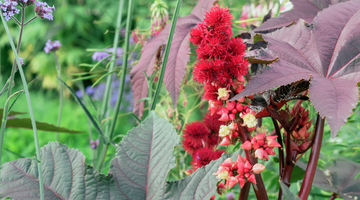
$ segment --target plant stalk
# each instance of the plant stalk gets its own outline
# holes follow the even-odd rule
[[[112,119],[109,132],[110,132],[110,140],[112,140],[113,134],[115,128],[118,115],[124,91],[125,85],[125,78],[127,73],[128,61],[129,45],[130,31],[132,18],[132,14],[134,1],[130,0],[129,3],[127,17],[126,28],[125,43],[124,48],[123,63],[121,75],[120,81],[121,79],[119,90],[117,101],[115,107],[115,112]]]
[[[113,46],[113,53],[111,58],[111,62],[109,70],[110,72],[113,71],[116,63],[117,50],[121,25],[123,8],[124,0],[120,0],[119,3],[118,13],[116,25],[114,41]],[[112,88],[111,89],[112,78],[112,74],[107,77],[103,102],[100,114],[100,118],[104,118],[107,110],[107,107]],[[103,145],[102,150],[98,160],[97,167],[98,171],[100,172],[106,156],[109,144],[101,145],[104,142],[100,141],[100,143],[99,147]],[[111,142],[110,136],[111,134],[109,131],[108,122],[105,122],[105,137]],[[132,0],[130,0],[129,5],[130,7],[130,2],[132,2]],[[100,152],[100,147],[99,150]]]
[[[59,82],[59,110],[58,117],[57,126],[60,127],[62,114],[63,104],[63,91],[62,84],[63,83]],[[61,78],[62,80],[61,75],[61,67],[58,61],[58,59],[55,51],[54,53],[54,57],[57,69],[57,74],[60,80]],[[59,132],[57,132],[56,135],[56,141],[59,141]]]
[[[300,191],[298,196],[299,196],[301,200],[305,200],[307,199],[310,192],[313,181],[315,174],[320,152],[323,136],[325,120],[325,118],[321,118],[320,114],[318,113],[315,132],[315,136],[311,152],[310,157],[305,174]]]
[[[177,0],[176,8],[175,9],[173,18],[169,35],[165,50],[164,55],[160,73],[158,83],[151,105],[149,112],[155,109],[160,93],[163,82],[164,75],[168,58],[170,51],[170,49],[176,26],[178,16],[182,0]]]
[[[276,133],[278,137],[277,138],[278,143],[282,146],[280,147],[278,147],[279,157],[279,179],[281,180],[283,179],[284,163],[284,157],[283,146],[282,139],[279,126],[276,120],[272,117],[271,117],[273,122]],[[282,191],[280,187],[279,190],[278,200],[281,200],[282,198]]]
[[[2,153],[3,145],[3,141],[5,133],[6,126],[7,120],[7,116],[9,108],[9,104],[5,104],[4,110],[4,114],[5,113],[7,114],[2,116],[2,122],[0,132],[0,165],[1,163]],[[4,88],[4,90],[7,84],[8,86],[7,95],[6,100],[7,98],[8,100],[12,93],[12,89],[14,85],[14,79],[16,71],[16,55],[13,62],[13,64],[10,77],[6,84]],[[23,33],[23,28],[22,24],[24,20],[24,8],[22,8],[21,16],[22,22],[21,24],[20,22],[20,28],[17,45],[16,52],[17,56],[18,55],[20,50],[22,37]],[[4,27],[6,23],[6,22],[2,17],[2,23],[3,21]],[[2,11],[0,14],[3,16]]]
[[[9,30],[5,20],[4,19],[2,12],[1,11],[0,15],[10,43],[12,49],[15,55],[16,60],[25,92],[26,97],[30,116],[34,135],[34,139],[36,151],[36,156],[38,163],[38,176],[40,192],[40,199],[42,200],[44,199],[44,195],[43,182],[41,165],[40,150],[37,132],[37,129],[33,110],[32,108],[30,96],[24,72],[20,63],[20,60],[16,49]],[[24,20],[25,10],[26,9],[22,8],[22,19],[21,24],[23,25],[24,24]],[[9,93],[11,93],[10,85],[12,85],[12,82],[10,82],[9,87]],[[18,49],[19,48],[20,50],[20,45],[21,41],[19,41]],[[3,129],[6,126],[2,126]]]
[[[249,195],[249,191],[251,186],[250,182],[246,182],[244,186],[242,187],[244,188],[241,188],[238,200],[247,200]]]

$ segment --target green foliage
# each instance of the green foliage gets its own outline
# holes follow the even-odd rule
[[[226,155],[204,167],[198,170],[190,176],[182,180],[166,183],[166,177],[170,169],[175,166],[173,151],[174,146],[179,143],[179,137],[176,133],[171,124],[156,115],[155,112],[151,112],[150,116],[146,119],[137,127],[130,131],[118,146],[115,158],[112,160],[108,176],[102,175],[85,163],[85,156],[78,150],[74,149],[70,149],[65,145],[55,142],[51,142],[47,145],[41,148],[40,156],[44,179],[45,197],[51,197],[55,199],[84,199],[85,197],[90,197],[94,199],[122,199],[126,198],[131,199],[149,199],[153,198],[157,199],[165,196],[166,199],[177,199],[183,197],[194,197],[197,199],[205,199],[210,197],[215,191],[217,181],[213,173],[217,171],[219,164],[229,157],[235,160],[238,154]],[[0,184],[0,196],[4,197],[28,199],[35,198],[39,198],[39,192],[37,165],[38,161],[34,158],[22,158],[17,160],[3,164],[1,173]],[[19,192],[14,193],[15,190]]]

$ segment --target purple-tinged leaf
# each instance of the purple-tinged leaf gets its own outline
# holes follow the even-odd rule
[[[323,10],[331,5],[337,4],[339,2],[343,2],[348,0],[292,0],[293,5],[293,9],[289,11],[282,13],[277,17],[276,18],[272,18],[268,20],[254,30],[256,32],[263,32],[267,31],[271,29],[281,28],[281,27],[290,25],[294,22],[296,23],[301,19],[309,23],[311,23],[319,11]]]
[[[181,82],[184,76],[186,65],[189,59],[190,49],[188,43],[190,30],[193,28],[204,19],[205,12],[211,8],[213,3],[216,0],[200,0],[193,10],[191,14],[184,17],[180,17],[177,22],[176,28],[174,34],[164,77],[165,85],[173,101],[173,105],[176,106],[179,95]],[[148,92],[148,87],[146,79],[143,73],[144,70],[149,77],[153,71],[157,48],[162,45],[166,45],[171,24],[168,24],[160,34],[149,39],[143,48],[141,57],[137,65],[134,66],[130,73],[133,93],[134,93],[134,102],[135,100],[134,113],[141,118],[144,108],[144,102],[136,102],[139,100],[147,96]]]
[[[217,182],[219,181],[214,174],[219,168],[221,163],[223,163],[225,159],[230,158],[234,161],[236,160],[239,154],[243,154],[243,150],[240,149],[232,154],[223,154],[219,159],[211,161],[209,164],[196,170],[193,174],[183,179],[166,183],[166,189],[164,199],[171,200],[183,199],[206,200],[211,198],[211,196],[215,194],[217,187]]]
[[[106,176],[97,172],[96,170],[85,163],[85,156],[78,150],[69,148],[65,145],[55,142],[51,142],[40,149],[40,155],[43,178],[44,190],[44,195],[46,200],[83,199],[110,199],[117,192],[110,189],[114,182],[112,176]],[[37,164],[38,161],[34,158],[23,158],[5,163],[1,166],[0,187],[0,199],[8,197],[12,199],[20,199],[25,200],[36,199],[40,199],[40,195]]]
[[[255,76],[248,84],[242,93],[235,96],[232,100],[270,89],[279,86],[288,84],[301,79],[309,80],[311,78],[309,93],[310,100],[322,117],[326,117],[334,138],[342,125],[344,125],[358,101],[359,95],[357,84],[360,79],[360,28],[360,1],[349,1],[332,6],[320,12],[313,22],[313,26],[308,27],[301,19],[299,23],[288,28],[285,27],[277,31],[267,35],[263,35],[264,39],[269,42],[268,48],[259,53],[259,59],[278,56],[279,60],[270,65],[270,69],[263,69],[261,74]]]
[[[171,168],[175,166],[175,161],[173,153],[174,147],[179,144],[180,139],[172,125],[165,120],[157,116],[153,110],[150,116],[143,121],[139,126],[128,132],[126,136],[121,142],[118,147],[116,156],[111,162],[109,173],[113,174],[116,186],[111,190],[117,190],[117,199],[159,199],[163,196],[165,187],[166,177]]]
[[[326,169],[322,171],[323,170],[316,169],[314,178],[313,185],[324,190],[327,190],[336,193],[338,193],[341,198],[348,199],[355,199],[360,198],[360,179],[353,179],[360,171],[360,164],[347,160],[343,159],[339,159],[334,161],[332,165]],[[305,171],[306,169],[306,164],[298,161],[296,164]]]

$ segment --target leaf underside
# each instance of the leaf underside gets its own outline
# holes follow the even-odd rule
[[[169,199],[173,200],[178,199],[191,199],[195,200],[206,199],[210,199],[212,195],[214,195],[217,188],[217,182],[219,181],[213,173],[217,171],[220,165],[224,160],[228,158],[232,158],[232,160],[236,160],[239,154],[243,152],[240,148],[239,150],[231,155],[229,154],[224,154],[217,160],[211,162],[204,167],[197,169],[198,170],[186,178],[176,181],[172,182],[168,182],[166,186],[166,191],[164,199]]]
[[[254,30],[255,32],[262,33],[266,33],[266,31],[279,28],[290,25],[295,22],[296,23],[301,19],[309,23],[312,23],[313,19],[316,17],[317,13],[326,8],[337,3],[346,1],[348,0],[296,0],[292,0],[293,8],[292,10],[282,13],[278,17],[269,19],[261,25]]]
[[[209,10],[214,5],[212,5],[215,0],[200,0],[193,10],[191,14],[184,17],[179,17],[176,25],[168,59],[164,76],[164,82],[166,87],[169,92],[173,102],[174,107],[176,107],[180,91],[180,86],[185,74],[186,65],[189,60],[190,49],[188,41],[189,39],[189,34],[192,28],[196,27],[197,23],[203,22],[205,12]],[[149,77],[153,72],[154,65],[156,58],[156,51],[158,47],[166,44],[169,34],[171,24],[168,24],[160,34],[148,40],[142,50],[138,64],[134,66],[130,73],[133,94],[135,103],[133,112],[141,119],[144,109],[144,102],[137,102],[138,100],[147,96],[148,92],[148,85],[143,72],[144,70]]]
[[[355,197],[360,198],[360,179],[353,179],[360,171],[360,164],[347,160],[343,159],[339,159],[334,161],[332,165],[323,171],[318,169],[316,171],[314,178],[313,185],[324,190],[330,191],[339,194],[340,197],[346,199],[355,199]],[[300,161],[297,165],[304,170],[306,170],[306,164]]]
[[[279,61],[272,63],[268,69],[263,69],[261,74],[256,75],[248,84],[244,91],[230,100],[235,100],[248,95],[265,91],[278,86],[285,85],[303,79],[308,80],[312,77],[309,92],[309,96],[310,100],[322,117],[327,117],[327,122],[331,129],[333,139],[342,125],[344,125],[358,101],[359,95],[357,83],[360,78],[360,31],[358,28],[360,25],[360,1],[350,1],[335,5],[321,11],[313,21],[313,26],[308,27],[302,21],[290,27],[286,27],[267,35],[262,36],[269,43],[267,49],[263,50],[259,54],[258,59],[273,57],[278,57]]]

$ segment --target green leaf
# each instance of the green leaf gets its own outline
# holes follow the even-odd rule
[[[279,181],[283,196],[283,200],[300,200],[300,199],[297,195],[293,194],[285,184],[281,181]]]
[[[70,86],[68,86],[65,82],[58,78],[58,79],[65,87],[69,89],[70,92],[73,96],[76,101],[77,101],[84,111],[88,118],[90,120],[97,131],[103,138],[106,142],[107,141],[107,137],[106,139],[100,127],[97,122],[86,107],[81,100],[75,93]]]
[[[51,142],[40,149],[41,166],[43,174],[44,186],[44,195],[46,199],[86,199],[110,199],[114,192],[110,189],[114,182],[111,175],[107,176],[100,174],[90,166],[84,163],[85,157],[79,150],[74,149],[70,149],[65,145],[55,142]],[[37,163],[37,159],[22,158],[17,160],[5,163],[2,166],[0,182],[0,197],[9,197],[12,199],[40,199],[39,194],[39,188]]]
[[[139,126],[128,132],[127,136],[123,138],[117,150],[116,157],[112,160],[109,173],[113,174],[117,190],[118,188],[117,199],[159,199],[163,196],[166,177],[171,168],[175,166],[175,162],[173,152],[175,146],[179,144],[179,137],[171,124],[165,120],[157,116],[155,112],[151,112],[150,116],[143,121]]]
[[[61,127],[57,127],[57,126],[42,122],[40,122],[36,121],[37,130],[52,132],[75,133],[83,133],[83,131],[80,131],[70,130],[66,128]],[[6,126],[7,127],[17,128],[32,129],[31,119],[29,118],[8,118]]]
[[[238,151],[232,154],[224,154],[218,159],[209,163],[209,164],[204,167],[197,169],[194,173],[187,177],[183,179],[172,182],[167,183],[166,187],[166,191],[164,199],[210,199],[213,194],[214,196],[217,186],[217,182],[219,181],[214,174],[219,168],[221,163],[226,159],[231,157],[234,162],[237,158],[240,153],[244,152],[240,149]]]
[[[28,114],[24,112],[10,111],[10,114],[9,112],[8,117],[18,115]],[[0,116],[2,119],[3,112],[3,108],[0,108]]]

